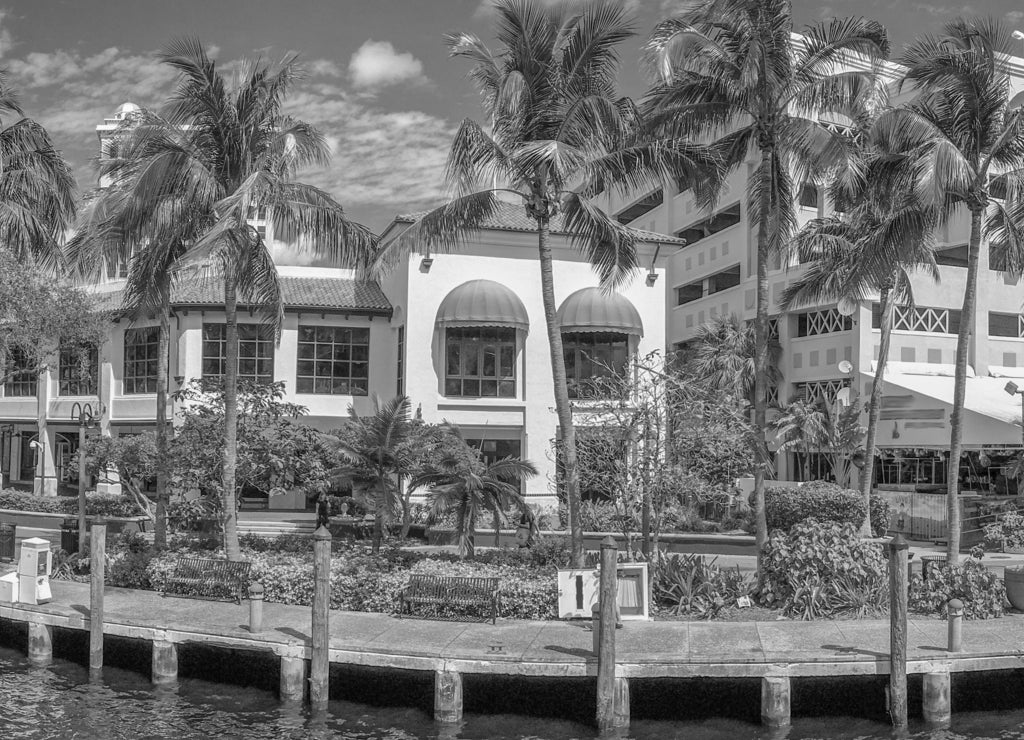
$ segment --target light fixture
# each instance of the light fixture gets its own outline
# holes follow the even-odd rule
[[[1019,388],[1017,384],[1012,381],[1008,381],[1004,387],[1005,392],[1011,395],[1015,395],[1019,392]]]
[[[431,257],[429,253],[422,256],[420,264],[420,272],[429,272],[433,263],[433,257]]]
[[[646,283],[647,287],[653,287],[657,281],[658,275],[653,269],[646,275]]]

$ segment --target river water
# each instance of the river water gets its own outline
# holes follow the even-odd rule
[[[332,700],[328,711],[316,717],[306,710],[281,706],[271,690],[186,678],[173,688],[154,688],[140,672],[106,666],[101,680],[90,681],[88,671],[77,663],[59,659],[47,668],[31,667],[22,651],[0,646],[0,737],[4,740],[158,738],[181,740],[216,738],[274,739],[335,738],[402,740],[417,738],[443,738],[564,740],[595,737],[587,723],[518,714],[486,714],[469,712],[461,727],[443,729],[435,726],[425,708],[365,704]],[[788,730],[774,733],[762,729],[754,722],[735,719],[675,720],[635,719],[627,737],[639,740],[677,738],[692,740],[798,740],[814,738],[870,740],[895,737],[883,721],[832,716],[824,718],[797,718]],[[1024,710],[957,713],[951,730],[932,730],[913,724],[907,737],[924,740],[1024,739]],[[253,666],[237,666],[240,672],[253,672]],[[559,700],[572,702],[572,694]],[[835,714],[835,705],[825,708]]]

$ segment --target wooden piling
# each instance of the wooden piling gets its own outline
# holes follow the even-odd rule
[[[462,677],[459,672],[450,670],[436,670],[435,675],[434,710],[435,721],[448,724],[461,722],[463,714],[463,692]]]
[[[907,579],[908,545],[902,535],[898,534],[889,542],[890,608],[890,658],[889,709],[893,727],[904,730],[907,726],[907,616],[908,600]]]
[[[321,525],[314,533],[314,591],[312,607],[312,648],[310,690],[310,703],[313,708],[319,710],[326,709],[329,696],[329,628],[331,533],[327,528]]]
[[[948,726],[951,721],[951,679],[949,670],[926,672],[923,677],[922,692],[922,711],[924,720],[931,726]]]
[[[173,684],[177,681],[178,673],[178,657],[176,644],[170,641],[157,639],[152,642],[152,658],[151,679],[154,684],[159,685]]]
[[[262,631],[263,617],[264,588],[258,583],[252,583],[248,589],[249,603],[249,629],[250,633],[258,633]]]
[[[778,728],[790,725],[791,719],[791,684],[789,676],[767,676],[762,678],[761,685],[761,718],[764,725],[770,728]]]
[[[600,567],[599,609],[600,614],[599,631],[597,693],[597,707],[596,716],[598,728],[602,734],[622,727],[622,711],[616,712],[615,640],[617,619],[616,614],[617,590],[617,548],[614,538],[608,536],[601,542]],[[628,707],[624,715],[628,718]],[[628,686],[625,694],[628,698]]]
[[[280,661],[279,697],[283,702],[294,703],[302,702],[305,696],[307,677],[307,662],[301,654],[282,654]]]
[[[103,669],[104,617],[105,554],[106,532],[106,524],[102,521],[96,521],[91,525],[90,544],[90,579],[89,662],[90,672],[98,672]]]
[[[33,621],[28,623],[28,658],[33,665],[42,666],[48,665],[52,662],[53,650],[52,626],[39,622]]]

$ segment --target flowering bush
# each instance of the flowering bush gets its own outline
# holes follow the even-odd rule
[[[888,576],[888,568],[879,545],[861,540],[854,525],[808,519],[793,526],[788,533],[777,529],[769,539],[763,558],[763,581],[757,598],[764,606],[781,607],[786,615],[807,619],[831,615],[844,610],[845,602],[871,601],[880,589],[884,589]]]
[[[985,619],[1003,616],[1006,597],[1004,582],[973,557],[956,566],[943,565],[931,568],[927,580],[916,574],[911,578],[908,607],[912,611],[945,617],[948,603],[953,598],[960,599],[964,605],[964,616],[968,619]]]

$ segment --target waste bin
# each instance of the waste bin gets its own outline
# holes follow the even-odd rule
[[[61,526],[61,542],[60,549],[69,554],[77,553],[79,548],[79,542],[78,521],[64,522]]]
[[[0,560],[13,561],[16,553],[16,524],[0,523]]]

